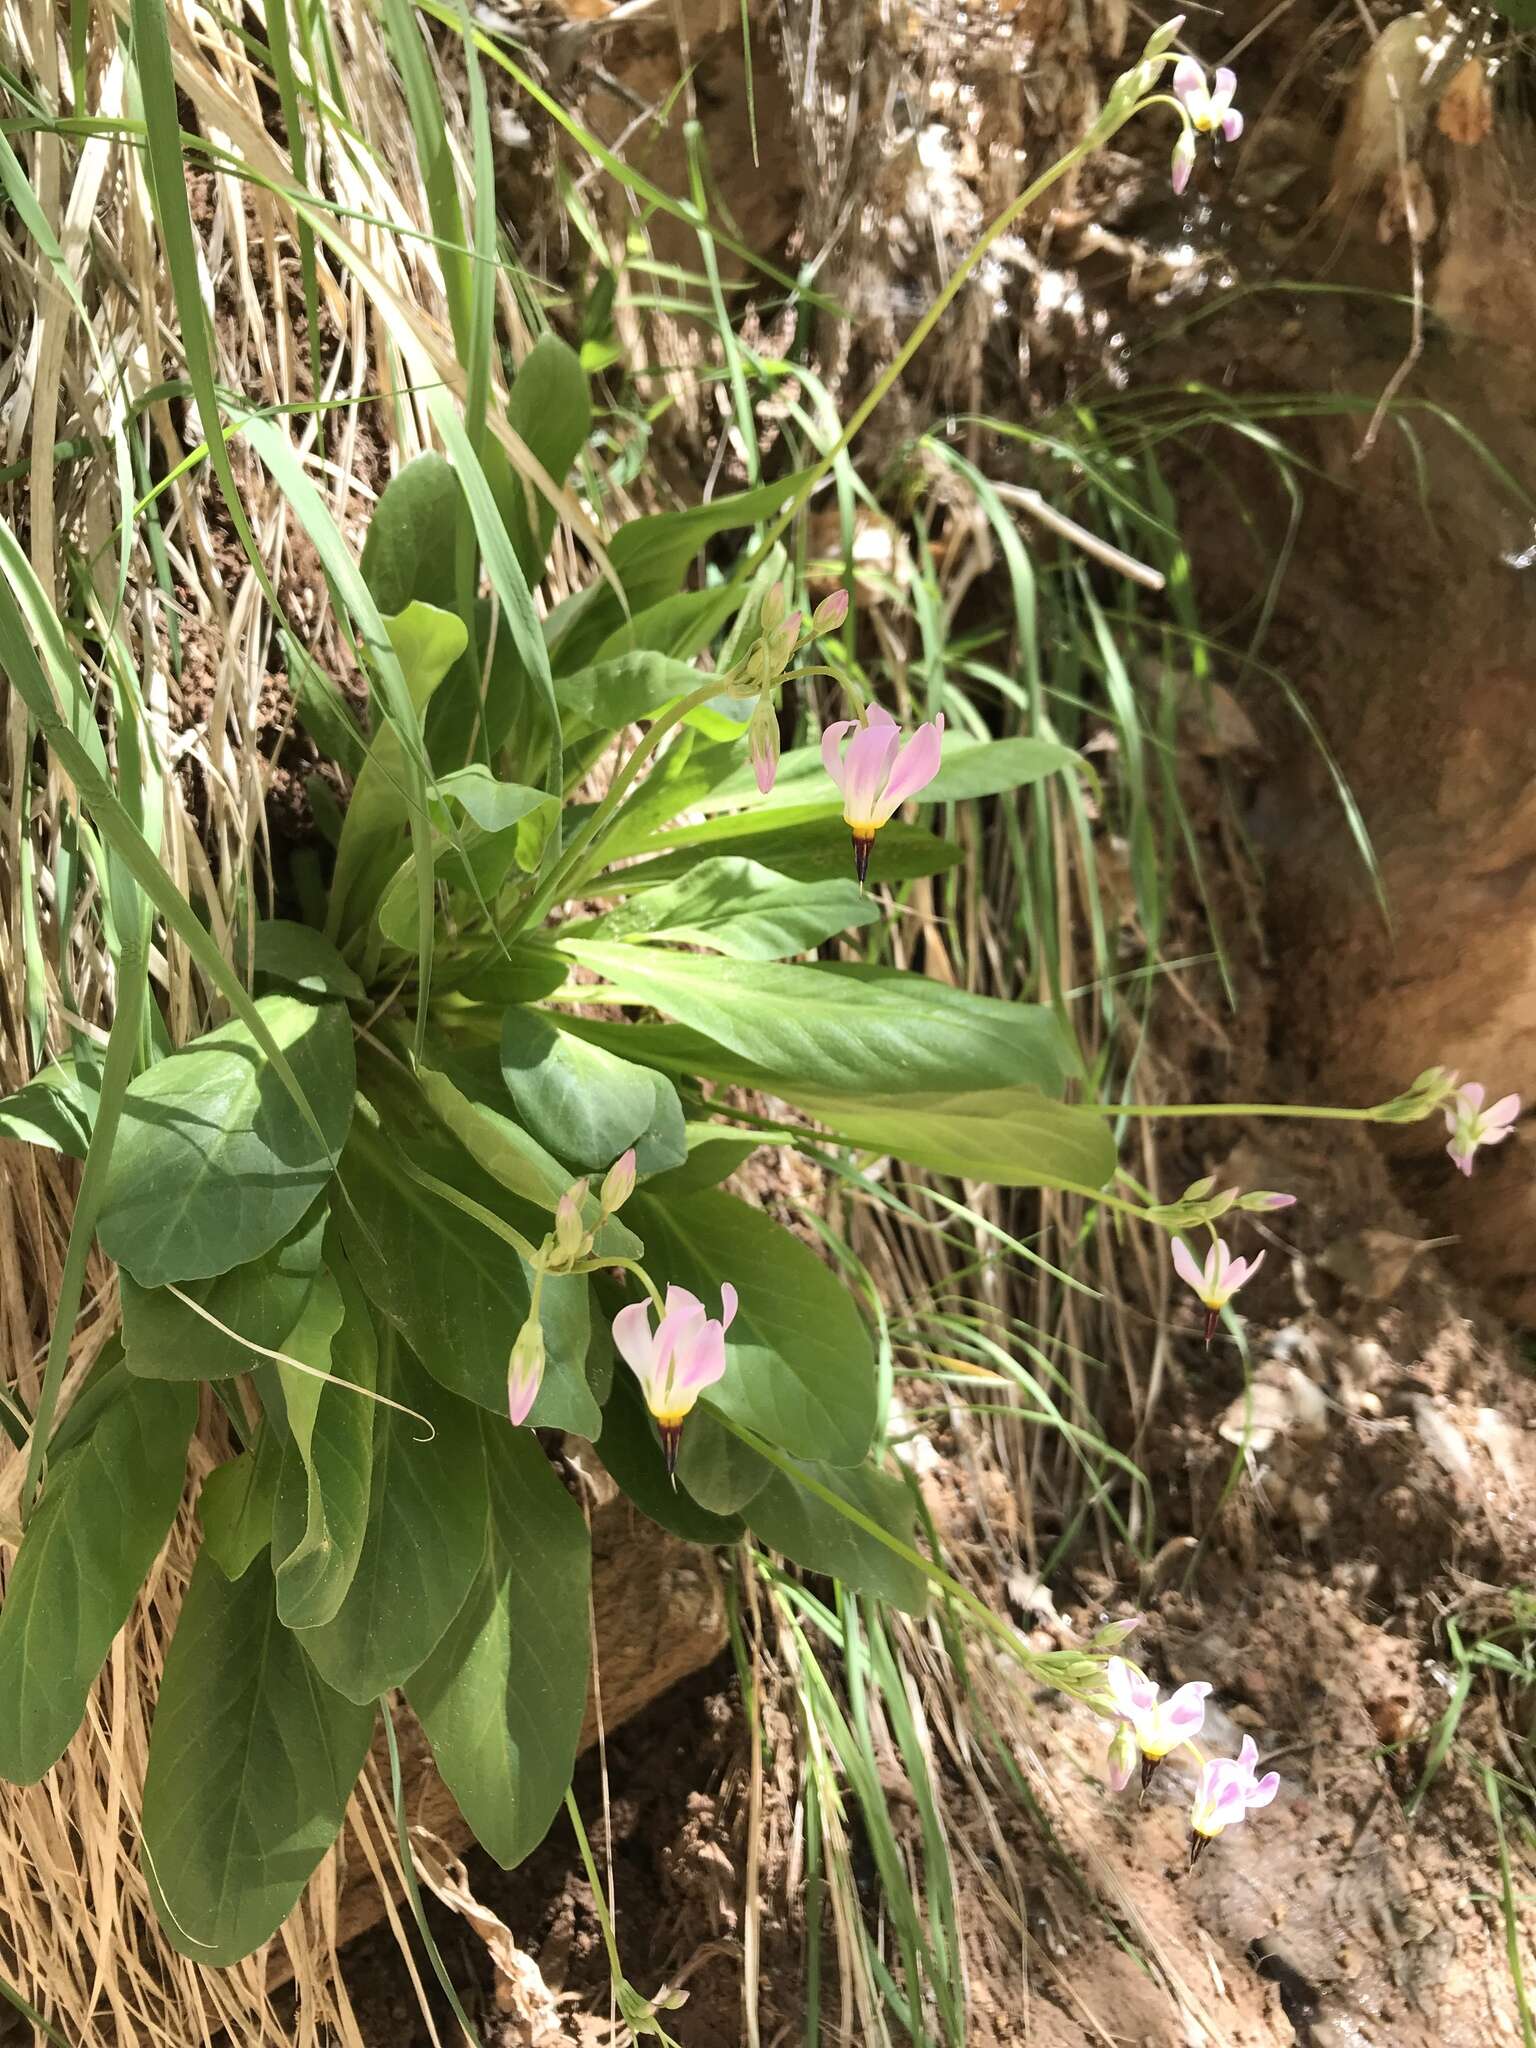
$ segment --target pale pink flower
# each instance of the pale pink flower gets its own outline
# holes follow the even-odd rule
[[[1520,1113],[1521,1099],[1518,1094],[1508,1094],[1484,1109],[1486,1091],[1481,1083],[1469,1082],[1458,1087],[1445,1109],[1446,1126],[1452,1137],[1446,1150],[1461,1172],[1470,1177],[1477,1149],[1500,1143],[1508,1137]]]
[[[853,836],[857,878],[864,883],[874,836],[902,804],[932,782],[940,768],[944,715],[919,725],[903,747],[901,730],[890,713],[877,704],[870,704],[864,725],[852,720],[837,721],[826,728],[821,742],[824,767],[845,798],[843,816]],[[850,734],[854,735],[844,749],[843,740]]]
[[[1173,1239],[1172,1257],[1176,1272],[1195,1292],[1207,1311],[1205,1342],[1209,1345],[1222,1310],[1237,1290],[1253,1277],[1262,1263],[1264,1255],[1262,1251],[1251,1260],[1233,1256],[1222,1239],[1215,1237],[1202,1268],[1180,1238]]]
[[[845,621],[849,608],[849,595],[846,589],[840,588],[833,592],[818,605],[812,617],[811,630],[813,636],[819,636],[836,631]]]
[[[545,1368],[545,1341],[537,1314],[530,1316],[518,1334],[510,1356],[508,1375],[508,1407],[510,1419],[514,1426],[520,1426],[526,1421],[541,1384]]]
[[[772,791],[776,778],[780,755],[779,721],[776,710],[770,698],[765,695],[758,700],[748,725],[748,752],[760,793],[765,796]]]
[[[1190,1682],[1178,1688],[1166,1701],[1160,1700],[1158,1687],[1125,1659],[1110,1657],[1104,1675],[1119,1721],[1109,1746],[1109,1775],[1117,1791],[1130,1779],[1127,1759],[1133,1754],[1121,1730],[1126,1728],[1142,1760],[1142,1785],[1148,1784],[1158,1763],[1174,1750],[1196,1737],[1204,1724],[1205,1700],[1212,1688],[1208,1682]]]
[[[636,1185],[637,1165],[635,1148],[631,1147],[610,1168],[601,1185],[599,1198],[602,1215],[605,1219],[617,1212],[629,1198]]]
[[[1227,1828],[1244,1820],[1248,1812],[1269,1806],[1281,1785],[1278,1773],[1271,1771],[1260,1778],[1256,1776],[1257,1748],[1252,1736],[1245,1736],[1237,1759],[1213,1758],[1204,1761],[1191,1809],[1191,1862],[1196,1861],[1207,1843]]]
[[[1193,131],[1202,134],[1211,134],[1219,130],[1225,140],[1235,142],[1243,132],[1243,115],[1231,105],[1238,83],[1235,72],[1226,67],[1218,68],[1208,85],[1205,70],[1193,56],[1180,56],[1175,68],[1172,82],[1174,94],[1185,107]]]
[[[1243,132],[1243,115],[1231,105],[1237,84],[1236,74],[1226,66],[1218,69],[1208,85],[1205,71],[1195,58],[1185,55],[1178,60],[1173,75],[1173,91],[1187,112],[1188,125],[1182,126],[1172,154],[1171,181],[1175,194],[1183,194],[1196,161],[1196,134],[1210,135],[1219,131],[1226,141],[1235,142]]]
[[[703,1303],[687,1289],[673,1285],[667,1291],[665,1311],[653,1330],[649,1303],[635,1303],[621,1310],[613,1320],[613,1338],[620,1353],[639,1379],[650,1412],[657,1422],[669,1475],[674,1473],[682,1427],[703,1389],[721,1379],[726,1369],[725,1334],[736,1314],[737,1291],[727,1283],[721,1287],[721,1313],[718,1319],[709,1318]]]

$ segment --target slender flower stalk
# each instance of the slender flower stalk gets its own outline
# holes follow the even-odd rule
[[[903,745],[901,729],[888,711],[872,702],[866,723],[850,720],[836,721],[827,727],[822,737],[822,758],[825,769],[844,797],[844,819],[852,833],[857,877],[862,887],[865,883],[870,853],[876,834],[902,804],[932,782],[940,769],[944,717],[921,724]]]
[[[1263,1262],[1264,1252],[1260,1252],[1251,1260],[1233,1256],[1222,1239],[1213,1235],[1213,1242],[1202,1269],[1181,1238],[1174,1238],[1172,1255],[1175,1268],[1179,1275],[1195,1292],[1206,1309],[1205,1343],[1208,1348],[1215,1332],[1221,1311],[1240,1287],[1253,1277]]]
[[[615,1346],[639,1379],[649,1411],[657,1423],[668,1474],[675,1484],[676,1461],[684,1423],[702,1391],[722,1377],[726,1369],[725,1334],[735,1316],[739,1297],[728,1282],[721,1287],[721,1315],[710,1319],[703,1303],[686,1288],[669,1286],[664,1311],[653,1330],[649,1303],[637,1303],[623,1308],[613,1320]]]

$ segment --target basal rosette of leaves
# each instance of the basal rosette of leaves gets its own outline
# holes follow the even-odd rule
[[[753,693],[725,687],[780,615],[776,571],[685,589],[701,544],[772,518],[798,480],[622,527],[588,588],[540,622],[532,601],[551,531],[505,474],[462,450],[407,466],[381,497],[348,600],[374,684],[375,730],[364,736],[325,677],[300,680],[307,718],[355,778],[329,861],[299,878],[309,918],[257,922],[239,936],[249,986],[229,980],[227,1021],[139,1067],[106,1155],[97,1237],[121,1271],[122,1331],[56,1429],[0,1614],[0,1776],[32,1783],[59,1758],[180,1501],[201,1380],[225,1402],[240,1447],[200,1494],[203,1543],[164,1669],[144,1790],[143,1859],[167,1937],[198,1962],[227,1966],[271,1937],[337,1832],[384,1693],[402,1688],[474,1833],[506,1865],[538,1843],[570,1782],[587,1688],[589,1545],[584,1521],[536,1437],[508,1421],[508,1360],[535,1307],[543,1370],[527,1423],[585,1439],[642,1512],[690,1539],[726,1543],[747,1530],[801,1564],[915,1609],[928,1592],[908,1490],[873,1455],[883,1427],[871,1329],[851,1288],[793,1234],[719,1185],[764,1140],[722,1107],[714,1083],[763,1091],[827,1142],[1011,1184],[1102,1185],[1115,1165],[1104,1118],[1067,1100],[1081,1066],[1052,1012],[967,994],[882,965],[815,958],[824,941],[872,936],[884,910],[856,881],[841,797],[814,748],[786,755],[766,796],[747,744]],[[609,1334],[624,1305],[678,1287],[715,1302],[727,1282],[739,1297],[720,1374],[687,1417],[673,1490],[660,1437]],[[522,369],[540,394],[517,425],[548,472],[563,477],[587,434],[587,390],[575,356],[547,338]],[[1056,745],[952,740],[922,802],[944,806],[1077,768]],[[4,1106],[6,1130],[82,1155],[93,1141],[100,1077],[62,1061]],[[633,1150],[636,1184],[617,1217],[578,1190],[580,1257],[540,1270],[562,1195]],[[960,850],[926,823],[881,828],[871,879],[890,885],[948,868]],[[601,807],[577,799],[590,767],[639,724]],[[460,538],[496,593],[460,604]]]

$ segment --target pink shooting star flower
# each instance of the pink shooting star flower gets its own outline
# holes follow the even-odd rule
[[[1166,1756],[1198,1735],[1203,1727],[1206,1697],[1213,1688],[1205,1681],[1181,1685],[1166,1701],[1160,1701],[1158,1687],[1125,1659],[1111,1657],[1106,1667],[1105,1679],[1119,1719],[1109,1750],[1109,1777],[1114,1790],[1124,1789],[1139,1751],[1143,1791],[1149,1785],[1155,1769]]]
[[[508,1375],[508,1407],[510,1420],[514,1426],[522,1426],[528,1416],[542,1381],[546,1363],[545,1341],[537,1313],[530,1316],[520,1330],[510,1356]]]
[[[844,796],[844,819],[852,832],[857,879],[864,885],[873,839],[902,803],[926,787],[940,771],[944,715],[920,725],[903,747],[900,726],[882,706],[870,704],[865,725],[849,719],[828,725],[821,740],[823,765]],[[842,743],[848,734],[854,735],[845,750]]]
[[[1296,1205],[1296,1195],[1277,1191],[1257,1190],[1241,1196],[1235,1205],[1245,1211],[1263,1213],[1279,1212]]]
[[[1234,142],[1243,134],[1243,115],[1231,105],[1237,86],[1236,74],[1227,67],[1218,68],[1209,84],[1203,67],[1192,56],[1180,57],[1173,73],[1173,90],[1189,118],[1174,147],[1170,180],[1176,194],[1182,194],[1188,183],[1196,159],[1196,136],[1220,134],[1227,142]]]
[[[1173,1241],[1173,1263],[1179,1275],[1195,1292],[1206,1309],[1205,1343],[1208,1347],[1215,1332],[1221,1311],[1239,1288],[1252,1278],[1262,1263],[1264,1255],[1262,1251],[1251,1260],[1233,1256],[1222,1239],[1215,1237],[1202,1269],[1181,1238]]]
[[[1460,1171],[1470,1177],[1475,1155],[1479,1148],[1498,1144],[1508,1137],[1520,1113],[1521,1099],[1518,1094],[1509,1094],[1484,1109],[1486,1091],[1481,1083],[1471,1082],[1460,1086],[1445,1107],[1446,1127],[1452,1136],[1446,1150]]]
[[[1192,1806],[1191,1867],[1209,1843],[1227,1827],[1243,1822],[1248,1812],[1269,1806],[1281,1785],[1278,1773],[1271,1771],[1260,1778],[1256,1776],[1257,1748],[1252,1736],[1244,1736],[1238,1759],[1212,1758],[1204,1761]]]
[[[599,1200],[601,1212],[604,1220],[616,1213],[630,1197],[636,1185],[637,1165],[635,1148],[631,1147],[625,1151],[609,1170],[601,1185]]]
[[[649,1303],[636,1303],[621,1310],[613,1321],[613,1338],[618,1349],[641,1383],[647,1406],[658,1427],[669,1477],[674,1478],[682,1427],[703,1389],[719,1380],[726,1370],[725,1334],[736,1314],[738,1296],[732,1285],[721,1287],[721,1316],[711,1320],[702,1302],[686,1288],[669,1286],[663,1315],[653,1331]]]
[[[776,710],[770,698],[764,694],[755,707],[748,725],[748,752],[760,793],[765,796],[772,791],[776,778],[780,754],[779,722]]]

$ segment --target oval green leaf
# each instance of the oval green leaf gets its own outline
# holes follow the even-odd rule
[[[482,1562],[464,1604],[433,1653],[408,1683],[409,1698],[429,1739],[439,1771],[482,1847],[503,1867],[513,1867],[537,1845],[559,1809],[573,1770],[586,1702],[589,1646],[588,1599],[590,1540],[583,1516],[529,1432],[481,1421],[491,1501]]]
[[[219,1275],[266,1253],[299,1222],[329,1178],[348,1131],[356,1085],[351,1023],[343,1005],[276,993],[260,999],[256,1007],[314,1110],[320,1129],[314,1130],[245,1024],[236,1019],[162,1060],[130,1084],[109,1166],[97,1233],[103,1250],[146,1289]]]
[[[292,1909],[319,1861],[339,1832],[348,1797],[366,1755],[373,1719],[373,1706],[354,1704],[323,1683],[277,1616],[270,1567],[263,1558],[232,1583],[204,1553],[193,1574],[167,1657],[152,1728],[142,1810],[144,1866],[163,1931],[176,1950],[207,1967],[231,1966],[265,1942]]]
[[[16,1784],[32,1784],[57,1762],[79,1725],[94,1681],[176,1514],[183,1490],[187,1445],[197,1413],[192,1390],[123,1379],[85,1439],[53,1462],[46,1487],[17,1552],[0,1615],[0,1777]]]

